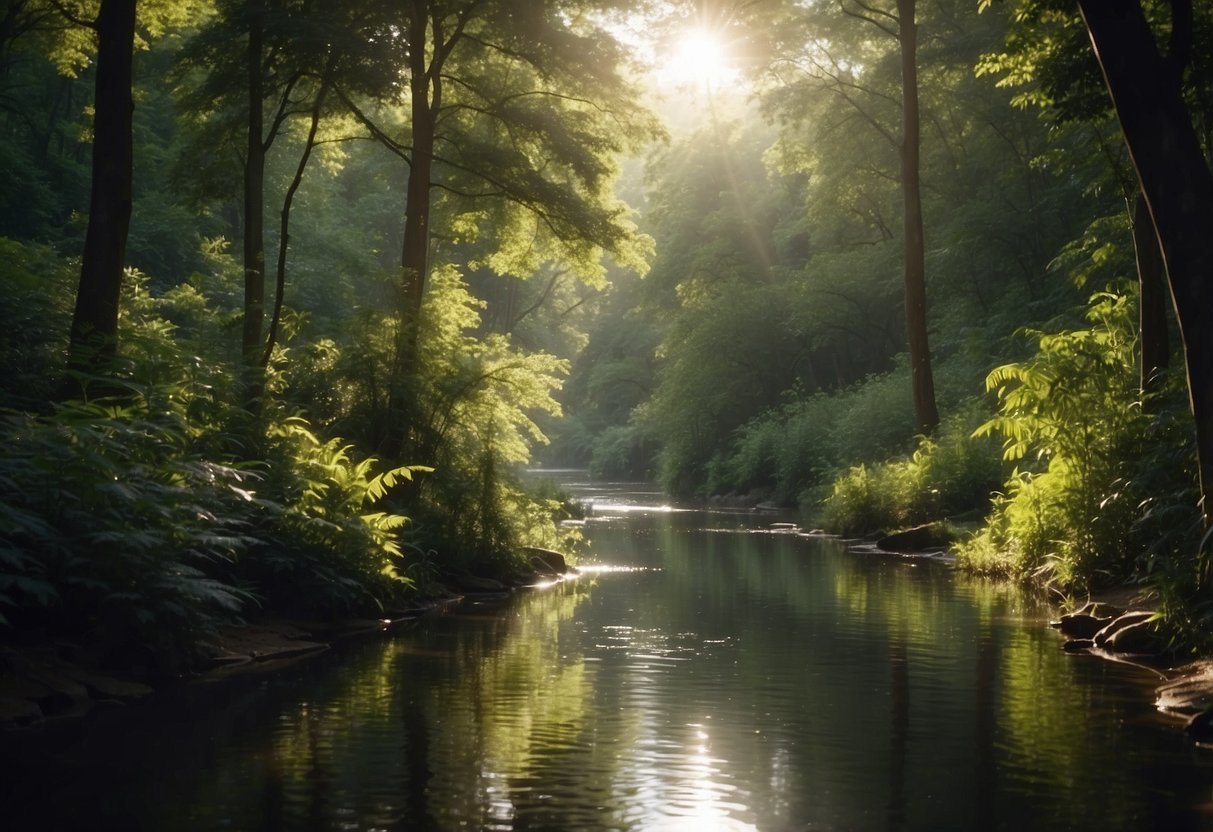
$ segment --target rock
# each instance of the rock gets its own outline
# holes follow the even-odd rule
[[[564,575],[570,570],[564,555],[556,551],[535,547],[527,547],[523,550],[530,555],[531,567],[541,573]]]
[[[1169,652],[1168,640],[1154,621],[1139,621],[1117,630],[1108,637],[1102,646],[1106,650],[1117,653],[1159,655]]]
[[[923,524],[919,526],[892,533],[879,538],[876,543],[879,548],[888,551],[904,551],[913,552],[937,547],[940,543],[930,525]]]
[[[223,637],[221,647],[222,653],[241,655],[260,661],[298,656],[327,649],[328,644],[290,637],[282,632],[278,626],[271,624],[262,626],[252,625],[242,628],[228,630]],[[295,628],[290,628],[286,633],[303,632]]]
[[[1094,641],[1089,638],[1074,638],[1063,643],[1063,651],[1070,653],[1077,653],[1087,651],[1094,647]]]
[[[1064,635],[1072,639],[1091,639],[1101,630],[1113,621],[1113,617],[1098,617],[1092,614],[1080,613],[1072,613],[1061,616],[1059,621],[1050,622],[1050,626],[1058,630]]]
[[[24,675],[14,674],[2,674],[0,678],[0,698],[23,699],[35,700],[51,695],[52,691],[45,685]]]
[[[27,728],[41,724],[44,720],[44,714],[37,704],[28,700],[20,698],[0,697],[0,727],[11,728]]]
[[[49,689],[48,693],[37,700],[48,715],[53,711],[57,713],[74,710],[81,703],[87,702],[90,698],[87,689],[80,683],[56,668],[37,665],[31,665],[27,672],[30,678]]]
[[[149,686],[140,683],[116,679],[105,675],[93,673],[78,669],[71,672],[72,677],[83,685],[97,698],[125,701],[137,699],[154,693],[154,689]]]
[[[1117,633],[1124,629],[1143,623],[1148,622],[1156,615],[1149,611],[1137,611],[1124,614],[1114,619],[1095,634],[1093,638],[1097,647],[1113,650],[1117,649],[1109,644]]]
[[[1196,668],[1183,677],[1166,683],[1157,689],[1156,707],[1162,712],[1180,715],[1192,716],[1213,709],[1213,666],[1207,660],[1196,664]]]
[[[379,619],[359,618],[352,618],[329,621],[308,622],[304,636],[295,635],[290,637],[299,640],[333,643],[365,637],[381,632],[393,623],[386,614],[384,618]]]
[[[1213,711],[1203,711],[1192,716],[1184,726],[1185,733],[1195,742],[1206,745],[1213,744]]]
[[[465,592],[484,593],[507,593],[508,589],[505,584],[494,579],[475,576],[470,574],[459,575],[455,580],[459,588]]]
[[[1135,611],[1122,614],[1097,632],[1094,636],[1096,646],[1109,652],[1141,655],[1160,656],[1170,652],[1169,636],[1153,611]]]
[[[1115,619],[1126,613],[1126,610],[1108,603],[1093,601],[1089,601],[1072,613],[1075,615],[1088,615],[1097,618],[1104,618]]]
[[[220,670],[237,667],[250,663],[253,657],[245,654],[223,653],[223,654],[211,656],[206,660],[205,669],[209,671]]]

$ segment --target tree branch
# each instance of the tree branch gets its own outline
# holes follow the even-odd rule
[[[896,16],[882,10],[874,8],[859,0],[851,0],[858,6],[873,16],[866,15],[848,8],[845,4],[845,0],[839,0],[839,7],[843,14],[856,19],[864,21],[874,26],[895,39],[899,38],[900,21]],[[875,15],[883,16],[893,21],[899,28],[893,28],[877,19]]]

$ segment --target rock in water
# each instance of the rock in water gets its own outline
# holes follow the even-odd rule
[[[1113,617],[1098,617],[1094,615],[1077,612],[1061,616],[1060,620],[1052,622],[1049,624],[1071,639],[1091,639],[1101,630],[1113,621]]]
[[[569,570],[565,556],[557,551],[535,547],[526,547],[525,552],[531,556],[531,567],[540,573],[549,573],[559,575],[566,575]]]
[[[1066,641],[1063,645],[1063,651],[1070,653],[1077,653],[1089,650],[1094,646],[1093,640],[1086,638],[1075,638]]]
[[[939,544],[930,526],[925,524],[889,534],[878,539],[877,545],[880,549],[888,551],[914,552],[937,547]]]
[[[1167,653],[1169,649],[1168,638],[1162,627],[1161,622],[1155,619],[1155,613],[1150,611],[1137,611],[1123,614],[1096,633],[1094,639],[1096,646],[1108,651],[1118,653],[1146,654],[1156,656]]]
[[[1184,728],[1185,733],[1195,742],[1206,745],[1213,744],[1213,711],[1204,711],[1193,716],[1189,719]]]

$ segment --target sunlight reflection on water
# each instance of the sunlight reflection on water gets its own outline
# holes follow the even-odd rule
[[[105,763],[89,770],[97,795],[74,803],[88,807],[90,827],[45,821],[40,828],[220,829],[563,830],[598,831],[1031,829],[1204,830],[1211,779],[1178,734],[1163,734],[1132,670],[1063,655],[1036,601],[1012,588],[957,578],[940,563],[907,568],[895,560],[858,556],[760,516],[740,517],[734,530],[720,513],[663,512],[654,499],[614,498],[603,503],[629,507],[588,531],[598,563],[579,563],[582,576],[494,605],[465,606],[425,619],[399,637],[334,651],[246,690],[217,691],[198,707],[171,709],[169,727],[149,741],[108,745]]]

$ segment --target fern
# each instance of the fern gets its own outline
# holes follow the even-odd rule
[[[1139,460],[1142,448],[1150,444],[1151,419],[1142,410],[1137,387],[1133,307],[1130,296],[1103,291],[1090,298],[1086,329],[1036,334],[1037,352],[1029,361],[998,367],[987,375],[986,388],[997,395],[999,413],[976,428],[973,437],[1002,436],[1004,459],[1020,464],[1006,482],[982,533],[960,552],[963,561],[978,569],[1024,574],[1046,574],[1058,584],[1082,586],[1098,574],[1129,576],[1139,567],[1134,531],[1145,518],[1141,508],[1151,502]]]
[[[372,504],[386,497],[390,490],[402,483],[412,481],[414,473],[433,472],[434,468],[430,466],[413,465],[411,466],[401,466],[385,471],[369,480],[366,486],[366,502]]]

